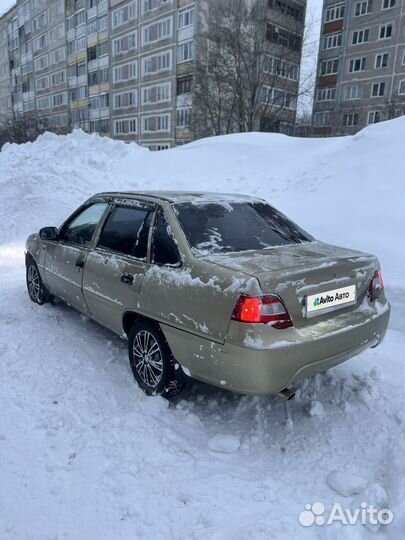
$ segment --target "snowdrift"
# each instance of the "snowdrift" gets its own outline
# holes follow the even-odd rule
[[[271,540],[324,538],[328,540],[390,540],[402,538],[405,529],[404,410],[405,289],[403,284],[405,215],[405,117],[365,129],[356,136],[332,139],[299,139],[273,134],[248,134],[206,139],[169,151],[154,154],[134,144],[126,144],[78,132],[62,137],[47,133],[31,144],[5,146],[0,153],[0,395],[3,403],[0,418],[0,538],[6,540],[80,539],[115,540]],[[175,402],[146,397],[135,385],[129,366],[125,342],[63,304],[38,306],[30,302],[25,290],[24,243],[26,236],[44,225],[57,225],[87,197],[102,190],[144,190],[161,188],[240,192],[264,197],[321,240],[377,253],[383,265],[393,312],[385,342],[328,372],[303,381],[288,408],[278,398],[238,396],[200,384],[193,385]],[[394,522],[376,534],[363,526],[317,525],[303,527],[298,519],[308,505],[323,503],[326,517],[335,503],[354,511],[362,501],[389,508],[395,515]]]
[[[237,192],[263,197],[288,215],[315,236],[325,241],[375,253],[380,257],[388,281],[393,286],[402,287],[405,258],[403,243],[405,207],[405,116],[391,121],[368,127],[354,136],[328,139],[299,139],[277,134],[250,133],[204,139],[182,147],[158,153],[153,153],[135,144],[128,144],[77,131],[68,136],[58,136],[48,133],[38,138],[36,142],[23,145],[5,145],[0,154],[0,213],[3,219],[0,235],[0,244],[22,242],[27,235],[45,225],[58,225],[77,206],[92,194],[106,190],[178,189]]]

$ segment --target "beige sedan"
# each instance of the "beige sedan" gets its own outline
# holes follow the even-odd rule
[[[326,244],[315,239],[263,200],[237,195],[205,193],[157,192],[100,193],[87,201],[58,228],[46,227],[29,237],[26,244],[27,285],[30,299],[39,304],[58,298],[128,340],[130,364],[136,381],[146,394],[159,394],[169,397],[179,392],[190,377],[236,392],[250,394],[278,394],[288,400],[295,393],[289,387],[296,380],[327,369],[382,341],[389,321],[390,307],[385,295],[380,265],[375,256]]]

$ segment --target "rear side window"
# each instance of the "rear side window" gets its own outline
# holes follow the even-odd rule
[[[108,205],[107,203],[94,203],[77,214],[67,225],[63,227],[59,235],[59,239],[65,242],[86,246],[91,242],[94,233]]]
[[[236,252],[248,250],[260,250],[276,246],[301,243],[312,240],[312,237],[275,209],[266,203],[262,202],[214,202],[180,203],[175,205],[174,209],[185,234],[192,249],[198,255],[228,252]]]
[[[180,264],[181,260],[178,249],[170,228],[164,216],[163,210],[160,208],[157,213],[154,231],[152,257],[152,262],[156,264],[165,265],[176,266]]]
[[[153,212],[153,208],[135,207],[115,207],[112,212],[107,221],[100,236],[98,246],[104,248],[120,253],[142,259],[146,259],[147,255],[148,238],[151,220]]]

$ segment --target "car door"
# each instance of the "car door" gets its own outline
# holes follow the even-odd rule
[[[82,312],[89,313],[82,291],[83,269],[86,263],[86,258],[91,248],[92,240],[99,224],[108,207],[108,202],[93,202],[79,209],[59,230],[57,241],[45,242],[46,255],[45,260],[45,278],[47,286],[51,292]]]
[[[88,254],[84,271],[83,290],[84,296],[92,316],[101,323],[117,333],[122,335],[122,319],[124,310],[137,310],[140,289],[145,272],[148,266],[147,262],[150,228],[155,209],[155,204],[140,201],[128,200],[121,202],[117,200],[114,205],[102,228],[96,243],[96,248]]]

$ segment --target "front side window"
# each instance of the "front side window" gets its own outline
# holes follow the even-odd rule
[[[154,230],[152,257],[152,262],[161,265],[178,266],[181,261],[180,255],[170,227],[166,220],[162,209],[160,208],[156,216],[156,220]]]
[[[59,235],[59,240],[69,243],[85,246],[90,244],[96,229],[107,207],[107,203],[94,203],[75,216],[68,224],[63,227]]]
[[[139,259],[146,259],[147,255],[148,238],[152,215],[153,215],[153,207],[139,202],[139,206],[117,207],[114,208],[105,225],[99,239],[98,247],[104,248],[122,254],[132,256]]]
[[[192,250],[198,255],[202,256],[218,253],[268,249],[272,247],[290,244],[298,244],[311,241],[312,237],[305,232],[285,216],[265,202],[223,202],[182,203],[174,205],[174,209]]]

